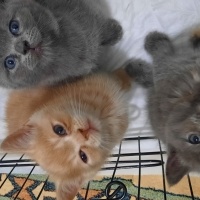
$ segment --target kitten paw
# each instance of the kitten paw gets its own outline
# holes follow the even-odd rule
[[[160,53],[164,54],[168,53],[172,53],[174,50],[173,51],[173,46],[171,42],[171,41],[167,35],[156,31],[148,34],[145,39],[145,48],[147,52],[153,55],[157,53],[161,54]]]
[[[102,38],[101,45],[113,45],[115,44],[122,38],[123,34],[123,30],[120,24],[116,20],[112,19],[108,19],[104,25],[103,27]]]
[[[135,81],[142,85],[142,86],[147,87],[151,87],[153,84],[153,70],[152,66],[148,63],[140,59],[131,59],[133,60],[129,60],[125,65],[125,70],[129,76],[135,79]]]

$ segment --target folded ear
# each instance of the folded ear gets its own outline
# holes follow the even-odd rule
[[[168,183],[172,186],[178,183],[183,177],[185,175],[189,172],[189,168],[188,167],[183,165],[181,162],[175,149],[170,149],[167,160],[166,167],[166,175]]]
[[[10,152],[21,152],[25,153],[29,151],[31,146],[32,140],[34,133],[34,127],[30,125],[24,125],[24,126],[15,132],[7,136],[3,141],[1,145],[1,148],[5,151]]]
[[[78,182],[80,183],[75,183],[71,184],[67,181],[59,181],[58,183],[57,181],[56,188],[57,186],[56,190],[56,194],[57,200],[73,200],[77,194],[79,190],[80,188],[81,190],[82,183]]]

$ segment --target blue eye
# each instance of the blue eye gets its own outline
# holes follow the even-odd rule
[[[19,27],[19,22],[15,20],[11,20],[9,25],[9,29],[12,34],[14,35],[18,35],[19,34],[19,30],[20,26]]]
[[[6,57],[6,58],[4,62],[5,69],[6,67],[9,71],[10,70],[14,69],[16,65],[16,61],[14,56],[10,56]]]
[[[194,144],[200,144],[200,136],[198,135],[192,134],[188,137],[189,143]]]
[[[62,136],[67,135],[67,133],[65,129],[63,129],[65,128],[60,125],[55,125],[53,128],[53,130],[57,135]]]

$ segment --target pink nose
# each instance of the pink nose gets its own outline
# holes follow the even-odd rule
[[[88,120],[87,123],[86,127],[82,128],[79,129],[79,131],[87,140],[89,137],[89,135],[91,131],[97,131],[97,130],[91,122],[92,121]]]
[[[89,138],[89,130],[87,129],[79,129],[79,131],[83,136],[86,140],[87,139]]]

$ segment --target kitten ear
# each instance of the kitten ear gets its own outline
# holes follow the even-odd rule
[[[33,135],[33,126],[29,125],[26,125],[24,126],[15,132],[7,136],[3,141],[1,145],[1,148],[5,151],[10,152],[8,151],[21,152],[25,153],[28,152],[31,147],[31,143]]]
[[[189,168],[181,163],[176,151],[174,150],[176,149],[170,149],[167,160],[166,167],[166,175],[168,183],[172,186],[178,183],[183,177],[185,175],[189,172]]]
[[[59,181],[61,182],[57,182],[56,186],[57,186],[56,190],[56,194],[57,200],[73,200],[77,194],[79,190],[80,189],[82,184],[81,183],[77,184],[70,184],[69,182],[65,181]]]
[[[153,56],[159,56],[163,55],[164,56],[169,55],[173,55],[174,53],[174,47],[171,40],[170,39],[166,34],[160,32],[154,31],[155,32],[151,32],[146,36],[145,41],[145,45],[144,45],[147,52]]]

